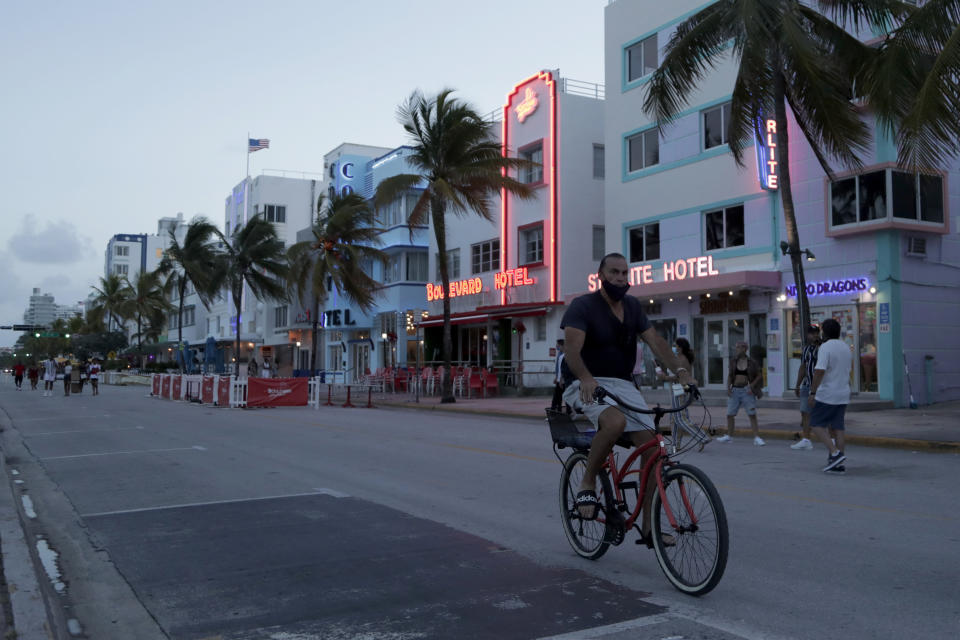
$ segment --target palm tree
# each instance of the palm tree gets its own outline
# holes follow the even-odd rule
[[[223,263],[219,258],[220,252],[219,245],[222,237],[216,226],[203,217],[196,217],[188,225],[182,244],[178,241],[174,229],[169,230],[169,244],[159,268],[160,272],[168,277],[167,285],[177,291],[179,297],[178,308],[178,348],[182,349],[182,331],[184,306],[188,285],[192,283],[201,302],[208,310],[223,284],[224,274],[222,269]]]
[[[117,274],[111,274],[100,278],[100,287],[92,287],[96,294],[93,301],[96,310],[107,317],[107,331],[114,331],[114,324],[121,324],[126,318],[125,310],[129,292],[123,278]]]
[[[732,0],[720,0],[680,23],[667,45],[661,65],[652,75],[644,105],[645,112],[656,118],[661,132],[681,111],[697,87],[728,54],[739,64],[732,94],[731,117],[727,130],[731,152],[738,166],[744,166],[744,151],[759,134],[759,121],[772,115],[776,119],[779,183],[789,253],[797,290],[801,326],[809,325],[809,309],[790,176],[787,106],[828,177],[834,175],[827,158],[832,158],[849,167],[860,167],[859,153],[866,149],[871,135],[851,98],[855,87],[862,83],[875,52],[825,15],[800,0],[755,0],[749,3]],[[864,20],[881,29],[889,28],[902,9],[902,3],[895,0],[818,0],[817,4],[842,24]]]
[[[452,90],[446,89],[428,100],[417,90],[397,110],[398,118],[407,134],[412,152],[407,161],[420,173],[396,175],[385,180],[378,186],[375,201],[378,207],[386,205],[404,192],[418,186],[425,187],[408,219],[411,230],[428,219],[432,222],[438,247],[439,267],[444,292],[450,291],[446,247],[446,214],[468,215],[471,211],[488,220],[493,219],[491,198],[505,191],[520,198],[533,198],[533,192],[528,186],[508,176],[508,170],[530,166],[528,161],[503,156],[500,143],[495,139],[490,125],[470,105],[452,97]],[[444,296],[442,356],[447,374],[443,381],[441,402],[455,402],[450,374],[452,345],[449,296]]]
[[[159,321],[162,327],[166,314],[171,308],[164,290],[162,276],[159,270],[153,271],[139,271],[134,281],[126,280],[128,300],[124,306],[128,316],[136,321],[136,334],[138,354],[142,357],[143,338],[147,336],[147,327],[155,325]]]
[[[960,153],[960,0],[929,0],[918,8],[905,7],[903,21],[881,47],[876,66],[871,71],[867,87],[870,103],[876,112],[881,125],[896,133],[900,163],[915,170],[936,167]]]
[[[256,214],[244,226],[236,230],[221,257],[223,271],[226,284],[233,298],[236,313],[235,320],[236,339],[235,344],[235,353],[236,363],[239,371],[242,296],[245,284],[258,300],[266,298],[280,300],[285,298],[286,292],[282,283],[287,274],[287,267],[284,245],[277,235],[275,227],[261,216]]]
[[[315,371],[318,340],[319,305],[325,301],[332,288],[349,298],[365,313],[372,308],[379,284],[362,269],[364,264],[384,260],[385,254],[371,245],[378,244],[381,230],[375,227],[375,215],[368,201],[356,193],[344,196],[335,195],[324,205],[325,197],[321,195],[317,203],[317,217],[311,229],[313,239],[300,242],[290,247],[287,254],[290,270],[287,281],[295,285],[298,297],[303,300],[308,290],[313,304],[310,370]]]

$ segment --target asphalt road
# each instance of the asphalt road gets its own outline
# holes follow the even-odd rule
[[[227,410],[150,399],[143,388],[105,388],[102,396],[45,397],[0,386],[0,406],[11,421],[2,435],[8,469],[15,469],[38,514],[34,526],[58,553],[65,590],[61,603],[92,638],[274,640],[452,638],[849,638],[956,637],[960,630],[960,600],[955,576],[960,563],[960,525],[955,488],[960,456],[848,447],[847,476],[831,478],[820,472],[825,452],[793,452],[781,441],[757,449],[745,439],[728,445],[715,444],[686,460],[704,469],[718,486],[726,506],[732,539],[727,572],[716,591],[699,600],[684,596],[667,584],[651,552],[628,541],[596,562],[579,559],[570,550],[560,527],[556,495],[560,469],[542,422],[395,410],[339,409]]]

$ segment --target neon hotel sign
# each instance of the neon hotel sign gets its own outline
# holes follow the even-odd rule
[[[494,273],[494,285],[496,290],[503,290],[509,288],[536,284],[536,279],[529,276],[528,267],[521,267],[515,269]],[[475,277],[450,283],[451,298],[467,295],[475,295],[483,292],[483,282],[480,277]],[[426,288],[428,302],[445,298],[442,285],[427,283]]]
[[[662,266],[662,282],[668,282],[681,281],[718,275],[720,272],[714,267],[713,256],[701,256],[671,261],[663,261]],[[648,264],[631,267],[628,274],[629,285],[651,284],[654,282],[653,265]],[[591,292],[600,289],[600,282],[597,273],[588,275],[588,287]]]
[[[777,122],[773,119],[765,119],[762,126],[758,123],[757,133],[763,133],[759,136],[756,146],[759,179],[762,187],[767,190],[777,190],[779,178],[778,166],[779,162],[777,155]]]

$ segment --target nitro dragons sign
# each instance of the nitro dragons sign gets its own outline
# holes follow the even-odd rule
[[[869,283],[866,278],[856,278],[854,279],[844,279],[811,283],[806,284],[807,295],[809,296],[846,293],[863,291],[868,289]],[[790,285],[785,288],[786,294],[791,297],[795,297],[797,293],[797,289],[796,285]]]

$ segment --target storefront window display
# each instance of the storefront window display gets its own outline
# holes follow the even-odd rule
[[[854,366],[851,373],[851,389],[860,392],[877,392],[876,303],[853,304],[811,308],[811,322],[819,326],[826,318],[832,318],[838,321],[841,327],[841,339],[849,346],[854,354]],[[803,346],[798,311],[794,309],[788,312],[787,318],[789,341],[789,368],[790,376],[787,382],[788,388],[792,388],[797,376]]]

